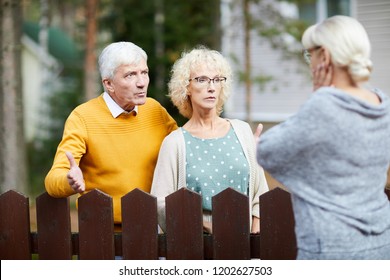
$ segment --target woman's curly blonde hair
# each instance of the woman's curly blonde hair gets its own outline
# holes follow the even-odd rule
[[[220,77],[225,77],[228,79],[221,86],[221,92],[217,104],[217,114],[219,115],[222,113],[224,104],[229,96],[232,83],[232,71],[229,63],[225,57],[222,54],[215,50],[211,50],[204,46],[199,46],[188,52],[183,52],[178,60],[174,64],[171,71],[171,78],[168,84],[169,92],[168,96],[170,97],[173,103],[178,109],[181,115],[189,119],[193,113],[192,105],[187,93],[187,88],[190,82],[189,81],[191,73],[204,66],[215,69]]]

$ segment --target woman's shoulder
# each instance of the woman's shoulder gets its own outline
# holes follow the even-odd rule
[[[249,124],[245,121],[238,119],[225,119],[228,120],[232,125],[243,126],[249,126]]]
[[[248,123],[245,121],[238,119],[227,119],[231,124],[234,130],[251,130],[249,123]]]
[[[183,138],[183,133],[181,127],[180,127],[173,131],[165,137],[164,142],[177,143],[177,142],[182,140],[184,137]]]
[[[229,119],[228,121],[230,122],[235,133],[242,143],[242,141],[248,141],[249,139],[253,139],[253,132],[249,124],[245,121],[237,119]]]
[[[179,151],[183,148],[184,144],[184,139],[183,134],[181,130],[181,128],[177,128],[177,129],[173,131],[165,137],[162,143],[161,148],[164,152],[166,151],[171,153],[174,151]]]

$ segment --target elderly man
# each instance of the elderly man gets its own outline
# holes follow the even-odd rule
[[[96,188],[104,192],[113,198],[115,224],[121,224],[121,197],[135,188],[139,188],[146,192],[150,192],[153,174],[161,143],[168,134],[177,128],[176,122],[156,100],[147,97],[147,91],[149,83],[147,60],[147,55],[141,48],[130,42],[117,42],[109,45],[102,52],[99,58],[99,68],[103,86],[105,91],[100,96],[80,105],[71,112],[65,124],[62,140],[58,146],[52,167],[45,179],[45,186],[48,193],[55,197],[66,197],[76,193],[83,194]]]

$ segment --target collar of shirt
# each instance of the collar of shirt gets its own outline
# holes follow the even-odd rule
[[[129,112],[120,107],[111,97],[108,93],[104,92],[103,94],[103,98],[109,109],[113,117],[116,118],[120,115],[123,114],[129,114],[134,112],[136,116],[138,113],[138,106],[135,106],[133,110]]]

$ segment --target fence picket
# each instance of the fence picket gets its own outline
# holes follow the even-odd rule
[[[201,196],[198,194],[185,188],[182,188],[174,193],[166,197],[166,227],[167,259],[203,259],[203,232],[202,211]]]
[[[135,189],[123,197],[121,201],[122,213],[122,251],[124,259],[134,259],[139,260],[154,259],[158,259],[158,246],[157,215],[157,202],[156,198],[139,189]]]
[[[267,192],[260,196],[260,211],[261,215],[260,222],[260,258],[264,260],[271,260],[280,259],[284,260],[295,259],[297,253],[295,233],[294,227],[295,223],[291,201],[289,193],[280,188],[276,188]]]
[[[29,199],[24,195],[12,190],[3,193],[0,197],[0,259],[4,260],[9,259],[16,260],[31,259],[31,241],[30,228],[29,205]]]
[[[79,198],[78,216],[79,220],[79,233],[70,233],[69,198],[58,199],[50,197],[46,192],[36,199],[38,232],[30,232],[29,199],[24,195],[12,190],[0,195],[0,259],[30,259],[37,253],[40,259],[69,259],[74,255],[78,255],[79,259],[112,259],[116,256],[122,255],[126,259],[156,259],[161,256],[170,259],[245,259],[251,258],[270,259],[295,259],[297,251],[294,228],[294,217],[289,193],[279,188],[274,189],[260,196],[261,228],[260,234],[249,234],[248,197],[236,192],[232,189],[228,189],[213,198],[213,234],[203,234],[201,195],[184,188],[166,197],[166,234],[157,234],[157,220],[156,197],[137,189],[122,197],[123,224],[121,232],[114,232],[112,205],[112,198],[99,190],[95,190]],[[390,190],[385,191],[390,200]]]
[[[213,224],[213,229],[214,253],[213,255],[214,259],[242,259],[240,260],[250,259],[250,250],[249,205],[248,196],[242,194],[231,188],[227,188],[212,198],[213,212],[212,210]]]
[[[36,198],[38,243],[39,253],[39,259],[50,260],[66,260],[72,258],[72,249],[71,230],[70,213],[69,198],[53,198],[48,193],[44,193]]]
[[[82,196],[78,200],[79,239],[79,255],[80,259],[94,260],[99,259],[103,260],[114,259],[115,255],[114,233],[113,208],[112,198],[103,192],[97,189],[96,189]]]

